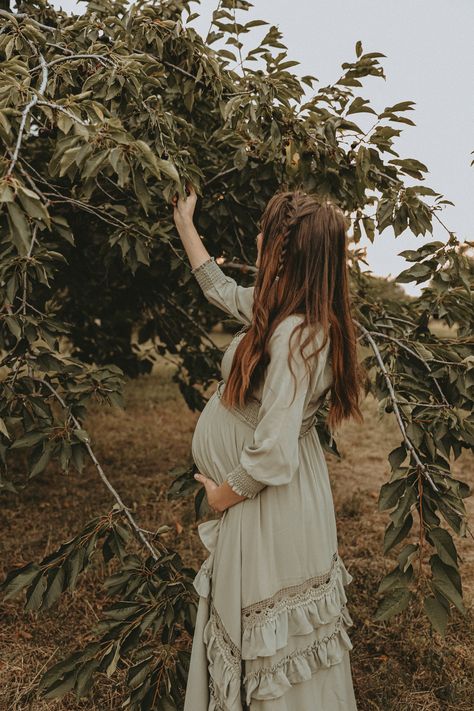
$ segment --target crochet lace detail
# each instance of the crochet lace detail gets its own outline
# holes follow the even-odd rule
[[[265,624],[279,616],[283,610],[293,610],[309,602],[320,599],[335,586],[339,572],[339,559],[336,551],[333,556],[330,568],[327,572],[312,577],[302,583],[280,589],[276,594],[268,598],[252,604],[242,609],[242,615],[243,629]]]
[[[240,675],[241,669],[241,654],[239,649],[233,642],[229,636],[215,607],[211,601],[210,612],[211,623],[220,652],[228,665],[238,675]]]
[[[209,675],[209,689],[211,698],[213,701],[215,711],[227,711],[226,707],[220,699],[218,689],[213,680]]]

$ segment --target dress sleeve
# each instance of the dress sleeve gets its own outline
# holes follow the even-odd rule
[[[226,275],[215,261],[213,256],[191,271],[197,280],[207,300],[238,320],[240,322],[247,325],[251,323],[254,292],[254,286],[246,287],[238,285],[234,279]]]
[[[228,483],[235,492],[248,498],[253,498],[267,485],[277,486],[287,484],[291,481],[299,466],[299,436],[308,392],[313,381],[311,371],[307,373],[296,335],[292,341],[292,354],[291,366],[296,378],[296,383],[288,365],[289,337],[295,323],[290,317],[291,329],[285,321],[279,324],[270,338],[269,345],[270,360],[266,371],[257,425],[254,431],[253,442],[243,449],[239,463],[226,477]]]

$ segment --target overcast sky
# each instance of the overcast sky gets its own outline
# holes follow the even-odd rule
[[[364,88],[359,91],[379,113],[386,106],[407,100],[415,101],[414,111],[406,113],[417,125],[412,127],[397,123],[396,128],[403,127],[402,135],[395,141],[395,150],[403,157],[413,157],[424,163],[429,170],[425,183],[455,203],[455,207],[447,206],[441,215],[444,222],[462,239],[474,239],[472,211],[474,191],[474,166],[470,167],[474,145],[474,44],[473,40],[474,4],[472,0],[324,0],[256,0],[249,12],[236,14],[239,20],[263,19],[279,27],[290,58],[300,61],[300,65],[290,70],[302,75],[311,73],[320,80],[314,87],[330,84],[340,76],[342,62],[355,60],[354,46],[357,40],[362,40],[364,52],[379,51],[387,56],[381,60],[387,79],[372,77],[363,80]],[[415,247],[434,238],[445,240],[447,233],[435,223],[433,235],[417,238],[407,232],[394,239],[392,229],[387,229],[368,246],[368,262],[374,274],[395,276],[407,265],[397,254],[402,250]],[[201,34],[207,33],[212,12],[217,6],[217,0],[202,0],[201,5],[191,5],[201,16],[192,23]],[[243,50],[256,46],[269,27],[255,28]],[[83,11],[84,5],[73,0],[56,0],[53,4],[69,10]],[[374,119],[370,115],[356,114],[353,118],[362,126],[364,118]],[[409,293],[418,293],[418,287],[405,285]]]

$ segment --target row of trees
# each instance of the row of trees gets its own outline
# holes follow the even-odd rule
[[[182,700],[189,656],[182,632],[192,634],[196,610],[192,571],[160,540],[164,525],[151,537],[130,512],[98,460],[85,423],[90,402],[119,405],[125,377],[149,371],[157,354],[175,359],[175,379],[189,408],[200,409],[205,402],[200,389],[216,378],[221,353],[207,333],[219,316],[202,298],[171,222],[170,197],[190,179],[202,195],[196,220],[210,252],[245,265],[253,264],[256,222],[269,197],[283,185],[331,195],[352,219],[351,279],[361,340],[372,349],[364,364],[381,411],[393,412],[400,429],[400,445],[388,454],[390,477],[380,490],[379,509],[389,512],[383,544],[385,554],[398,550],[395,566],[381,581],[377,620],[387,620],[410,605],[423,605],[433,627],[443,635],[453,606],[465,613],[458,559],[452,533],[465,537],[467,485],[452,475],[451,462],[474,444],[471,243],[460,241],[439,216],[448,200],[424,183],[425,164],[397,153],[394,141],[411,121],[412,100],[377,110],[359,93],[367,76],[384,77],[381,52],[364,52],[360,42],[335,83],[314,90],[315,76],[297,76],[278,29],[261,20],[241,21],[235,11],[250,8],[245,0],[221,0],[206,38],[191,26],[196,15],[186,0],[90,1],[81,17],[54,9],[44,0],[21,1],[18,13],[0,10],[0,137],[4,146],[0,161],[0,271],[2,372],[0,410],[1,487],[18,494],[53,462],[80,475],[89,460],[110,492],[113,507],[43,559],[11,571],[1,586],[7,598],[24,590],[27,610],[45,610],[70,591],[99,555],[111,566],[105,586],[112,599],[98,627],[96,640],[50,668],[41,680],[42,693],[53,699],[73,689],[79,697],[90,692],[98,671],[112,677],[127,660],[126,709],[178,709]],[[402,253],[409,264],[396,281],[424,284],[420,297],[402,301],[373,287],[373,279],[361,269],[364,253],[358,244],[363,234],[373,241],[387,228],[425,237],[437,222],[447,239],[422,243],[419,249]],[[196,491],[191,469],[176,478],[169,495],[184,496]],[[263,39],[243,57],[242,35],[266,26]],[[432,331],[431,316],[451,326],[455,335],[442,339]],[[373,114],[373,124],[367,132],[356,123],[360,113]],[[19,456],[27,457],[27,474],[17,474]],[[318,431],[328,446],[323,409]],[[196,497],[196,515],[202,514],[203,492]],[[251,283],[251,269],[238,274],[243,283]]]

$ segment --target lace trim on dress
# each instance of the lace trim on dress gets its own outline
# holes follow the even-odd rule
[[[214,605],[211,600],[209,612],[209,618],[204,628],[203,639],[206,646],[209,675],[209,685],[211,697],[211,703],[208,711],[230,711],[235,708],[238,701],[241,697],[242,691],[242,664],[240,651],[230,638]]]
[[[227,709],[223,702],[221,701],[218,689],[213,680],[212,677],[209,677],[209,687],[211,702],[210,706],[208,711],[227,711]]]
[[[240,651],[230,638],[213,603],[211,602],[210,614],[213,621],[213,626],[221,653],[226,662],[236,670],[236,672],[240,674],[241,656]]]
[[[338,557],[337,551],[333,556],[330,568],[327,572],[312,577],[302,583],[280,589],[275,595],[246,607],[242,609],[243,625],[244,629],[252,626],[265,624],[277,617],[281,614],[282,610],[292,610],[313,600],[319,600],[333,587],[339,572]]]

